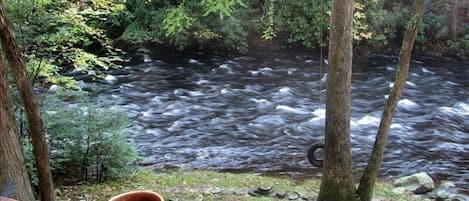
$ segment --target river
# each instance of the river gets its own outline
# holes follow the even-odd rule
[[[174,166],[185,168],[218,169],[222,170],[272,172],[300,177],[309,176],[320,176],[321,170],[309,164],[306,158],[306,152],[311,143],[323,138],[325,111],[325,77],[320,71],[326,72],[327,64],[321,71],[319,58],[304,53],[276,53],[253,56],[210,56],[201,54],[171,55],[159,54],[146,58],[146,62],[126,67],[111,73],[117,78],[107,96],[123,107],[135,122],[131,139],[145,159],[143,163],[159,168]],[[412,61],[406,88],[400,101],[391,127],[381,173],[383,179],[425,171],[437,180],[453,180],[464,194],[468,194],[469,184],[469,64],[434,58],[423,58]],[[352,79],[352,102],[351,135],[354,166],[357,173],[364,167],[370,154],[384,105],[396,72],[397,56],[371,55],[354,63]]]

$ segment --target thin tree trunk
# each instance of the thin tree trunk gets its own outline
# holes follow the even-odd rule
[[[457,33],[458,9],[458,0],[452,0],[451,18],[450,25],[450,36],[451,40],[456,41],[457,39]]]
[[[54,187],[49,164],[48,153],[48,149],[45,137],[45,133],[40,113],[40,109],[36,101],[36,98],[30,82],[27,77],[26,68],[25,64],[22,58],[21,52],[17,45],[14,34],[11,28],[12,27],[7,15],[2,1],[0,0],[0,33],[0,39],[7,58],[11,67],[11,71],[15,79],[20,92],[22,101],[27,115],[28,124],[33,146],[33,151],[36,163],[36,167],[38,171],[39,183],[41,199],[43,201],[55,201],[54,191]]]
[[[328,68],[327,89],[326,117],[325,132],[325,155],[323,171],[323,176],[318,201],[353,201],[357,200],[353,183],[350,132],[350,95],[352,64],[352,35],[353,13],[353,0],[332,0],[332,14],[331,18],[332,26],[330,33],[331,39],[329,47],[329,59],[330,63]]]
[[[371,156],[367,166],[361,179],[359,187],[357,192],[361,201],[371,201],[375,182],[377,177],[382,160],[389,129],[391,124],[394,112],[403,90],[406,82],[412,49],[418,30],[418,25],[423,15],[424,7],[424,0],[416,0],[414,3],[414,7],[402,44],[399,60],[399,64],[396,75],[394,85],[391,91],[383,112],[382,118],[380,124]]]
[[[14,113],[13,109],[13,105],[9,91],[9,88],[7,76],[7,70],[4,62],[2,53],[0,51],[0,196],[11,197],[23,201],[34,201],[34,198],[29,178],[24,162],[24,158],[21,145],[19,141]]]

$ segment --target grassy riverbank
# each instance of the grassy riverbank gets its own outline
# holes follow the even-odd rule
[[[242,200],[250,201],[283,200],[288,200],[288,196],[295,196],[300,195],[301,198],[296,200],[315,200],[319,190],[320,180],[316,179],[309,179],[301,182],[292,180],[288,178],[264,176],[252,173],[242,173],[238,174],[228,173],[223,173],[212,171],[179,171],[163,172],[139,171],[115,181],[99,184],[88,184],[73,186],[64,186],[60,187],[59,196],[59,200],[84,200],[105,201],[114,195],[133,190],[149,190],[157,192],[163,196],[166,200],[176,200],[180,201],[193,200],[241,201]],[[392,185],[385,183],[379,183],[375,193],[376,201],[387,201],[391,200],[408,201],[413,201],[422,200],[410,195],[400,195],[392,193]],[[275,193],[270,196],[259,195],[255,196],[250,195],[256,188],[272,186]]]

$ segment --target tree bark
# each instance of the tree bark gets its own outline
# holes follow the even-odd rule
[[[457,36],[458,14],[458,0],[452,0],[451,16],[450,27],[450,36],[451,40],[455,41],[457,40]]]
[[[13,108],[13,105],[10,94],[7,76],[7,70],[1,52],[0,53],[0,196],[11,197],[23,201],[34,201],[34,198],[28,174],[25,167],[22,149],[17,131]]]
[[[318,201],[353,201],[357,200],[353,183],[351,147],[350,136],[350,95],[352,64],[352,35],[353,13],[353,0],[332,0],[332,14],[331,18],[332,26],[330,33],[329,58],[330,63],[328,68],[327,89],[325,136],[325,155],[323,171],[323,176]]]
[[[27,77],[26,67],[22,57],[21,52],[17,45],[14,34],[11,28],[12,27],[7,15],[2,1],[0,0],[0,33],[0,39],[11,69],[12,73],[20,92],[21,97],[27,116],[28,124],[33,146],[33,151],[36,163],[36,167],[38,171],[40,194],[42,201],[54,201],[55,199],[53,182],[48,157],[48,149],[45,137],[45,133],[40,113],[40,109],[36,101],[36,98],[31,84]]]
[[[395,78],[395,82],[383,111],[382,117],[371,156],[369,160],[368,164],[360,181],[360,184],[357,192],[361,201],[371,201],[374,187],[383,156],[386,142],[390,126],[394,112],[403,90],[406,83],[413,44],[417,35],[419,23],[423,15],[424,7],[424,0],[416,0],[414,3],[414,7],[402,44],[399,59],[399,64]]]

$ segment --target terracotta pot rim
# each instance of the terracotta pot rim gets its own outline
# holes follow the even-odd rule
[[[135,191],[131,191],[117,195],[108,200],[111,201],[115,201],[120,198],[126,196],[134,194],[147,194],[152,195],[159,198],[161,200],[159,201],[164,201],[163,197],[159,194],[152,191],[146,190],[137,190]]]
[[[10,198],[0,196],[0,201],[17,201],[17,200]]]

